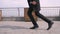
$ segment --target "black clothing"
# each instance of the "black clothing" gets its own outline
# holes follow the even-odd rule
[[[40,5],[39,0],[27,0],[29,5],[29,8],[27,13],[32,22],[35,28],[35,26],[39,26],[38,25],[34,19],[32,13],[33,9],[35,11],[35,15],[47,22],[48,24],[51,23],[51,20],[47,19],[46,17],[39,13],[40,9]],[[30,2],[32,2],[35,1],[38,3],[35,5],[31,4]]]

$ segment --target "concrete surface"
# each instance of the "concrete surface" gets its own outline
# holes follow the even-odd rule
[[[54,23],[51,29],[50,30],[46,30],[48,26],[48,24],[46,22],[42,21],[37,21],[37,22],[39,26],[39,27],[40,28],[36,29],[31,30],[33,29],[28,29],[33,26],[31,22],[18,21],[0,21],[0,34],[60,34],[60,21],[54,21]]]

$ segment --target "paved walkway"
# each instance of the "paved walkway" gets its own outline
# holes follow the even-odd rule
[[[60,21],[54,21],[53,27],[49,30],[46,30],[47,28],[48,27],[46,22],[42,21],[37,21],[37,22],[39,26],[39,27],[40,28],[36,29],[31,30],[33,29],[28,29],[33,26],[31,22],[18,21],[0,21],[0,34],[60,34]]]

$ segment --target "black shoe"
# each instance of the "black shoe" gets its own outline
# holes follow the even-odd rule
[[[52,22],[50,23],[48,23],[48,27],[47,30],[51,29],[51,28],[54,23]]]
[[[37,26],[33,26],[35,27],[31,27],[30,29],[35,29],[39,27]]]

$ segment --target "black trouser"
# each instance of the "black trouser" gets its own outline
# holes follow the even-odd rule
[[[28,15],[32,22],[34,26],[37,26],[38,25],[34,19],[33,14],[32,16],[33,8],[29,8],[28,13]],[[42,19],[48,23],[52,22],[50,21],[52,20],[47,19],[46,17],[39,13],[39,10],[35,10],[35,15]]]

